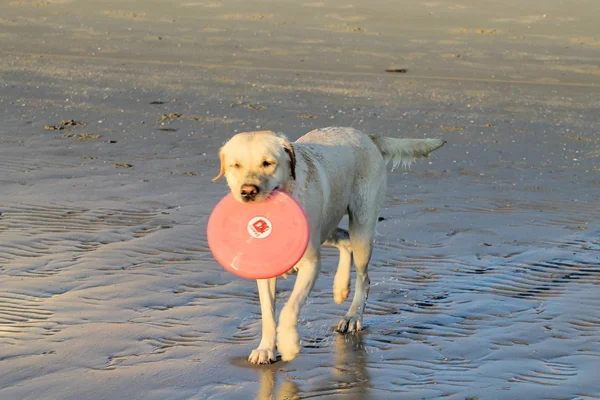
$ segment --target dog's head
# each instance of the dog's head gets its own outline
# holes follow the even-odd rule
[[[295,179],[295,154],[292,144],[282,135],[269,131],[252,132],[240,133],[232,137],[220,150],[220,172],[213,180],[213,182],[224,175],[235,199],[241,202],[260,201],[268,197],[274,189],[286,190]]]

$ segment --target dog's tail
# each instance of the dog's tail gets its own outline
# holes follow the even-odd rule
[[[380,151],[387,165],[392,160],[392,168],[396,168],[400,163],[404,167],[408,167],[412,163],[418,159],[427,158],[430,153],[442,147],[447,141],[440,139],[401,139],[376,136],[369,136]]]

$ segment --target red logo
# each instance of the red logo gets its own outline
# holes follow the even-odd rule
[[[264,219],[260,219],[256,221],[253,224],[254,229],[260,234],[264,234],[265,232],[269,230],[269,226],[266,221],[262,220]]]
[[[255,238],[260,239],[266,238],[271,234],[272,226],[271,222],[266,217],[258,216],[253,218],[249,221],[247,225],[248,233]]]

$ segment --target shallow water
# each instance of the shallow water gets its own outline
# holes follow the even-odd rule
[[[474,2],[427,2],[422,4],[317,2],[96,2],[68,1],[16,1],[0,5],[0,113],[0,342],[0,399],[264,399],[305,398],[600,399],[596,368],[600,361],[600,279],[599,50],[593,17],[596,1],[567,6],[558,1],[512,2],[481,7]],[[231,276],[215,263],[207,247],[205,228],[210,210],[227,191],[223,183],[209,183],[217,171],[217,148],[236,131],[267,129],[286,132],[293,140],[314,127],[350,125],[367,132],[406,137],[444,137],[449,143],[425,161],[391,174],[370,271],[372,285],[364,321],[366,329],[359,334],[339,335],[332,330],[350,304],[334,305],[331,292],[337,251],[323,249],[324,271],[301,314],[300,331],[304,347],[296,361],[256,367],[245,360],[260,339],[260,310],[255,283]],[[295,277],[278,283],[278,310],[288,297]],[[71,118],[85,124],[60,130],[43,129]],[[388,68],[407,68],[407,73],[385,73]]]

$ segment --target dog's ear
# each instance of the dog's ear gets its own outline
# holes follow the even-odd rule
[[[221,149],[219,153],[220,157],[220,171],[218,175],[216,177],[212,179],[212,183],[216,181],[224,175],[225,171],[226,162],[225,161],[225,155],[222,149]]]
[[[295,171],[296,167],[296,157],[294,149],[292,145],[289,141],[285,140],[283,144],[284,150],[288,155],[290,158],[290,165],[291,175],[294,180],[296,180],[296,175]]]

